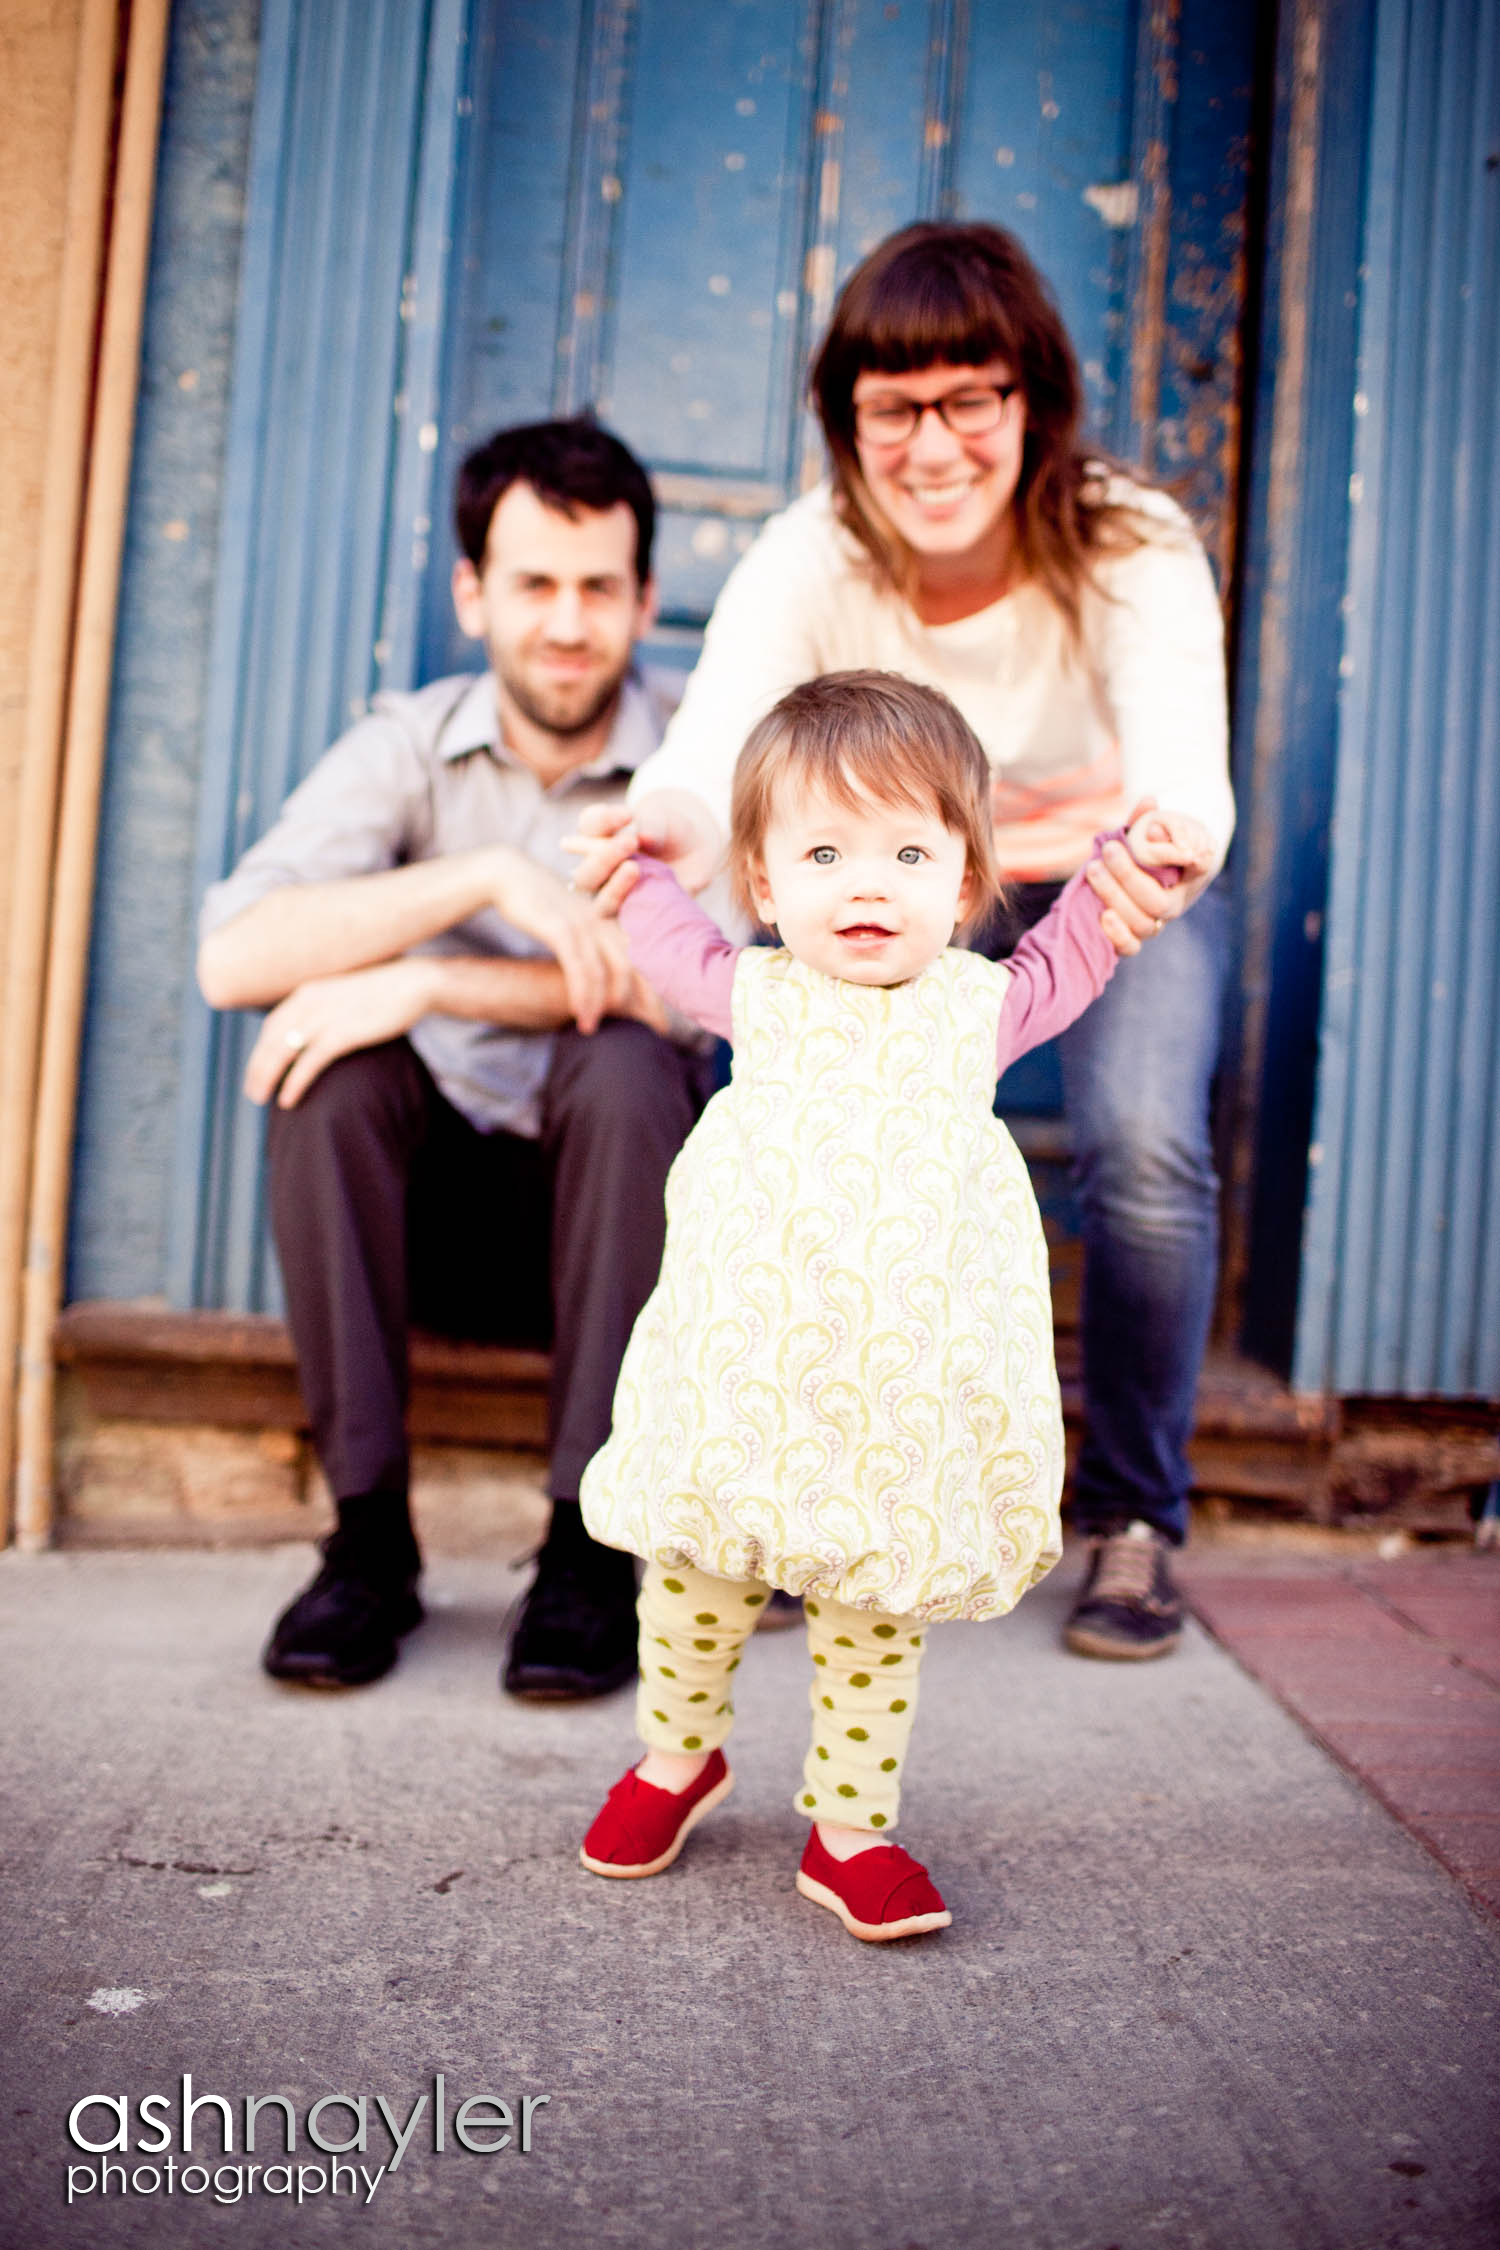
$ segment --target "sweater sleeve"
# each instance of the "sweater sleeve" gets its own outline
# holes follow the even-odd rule
[[[1011,976],[998,1027],[997,1078],[1018,1058],[1066,1029],[1103,990],[1118,963],[1114,948],[1102,930],[1100,902],[1080,870],[1067,883],[1048,913],[1026,934],[1006,964]]]
[[[628,941],[634,966],[662,999],[701,1026],[727,1040],[732,1037],[732,987],[740,949],[730,943],[716,925],[681,887],[667,865],[642,854],[636,861],[640,877],[621,907],[619,919]]]
[[[727,837],[733,772],[740,751],[753,726],[790,688],[831,668],[817,621],[826,597],[826,568],[820,567],[820,546],[809,530],[804,503],[768,523],[731,573],[714,604],[700,654],[660,749],[637,769],[628,794],[632,804],[656,790],[684,790],[704,800]]]
[[[1199,819],[1214,838],[1223,857],[1234,829],[1235,809],[1229,774],[1223,619],[1208,560],[1185,515],[1167,496],[1153,492],[1135,495],[1149,526],[1144,543],[1099,569],[1105,597],[1095,607],[1100,685],[1120,749],[1123,802],[1128,807],[1144,795]]]

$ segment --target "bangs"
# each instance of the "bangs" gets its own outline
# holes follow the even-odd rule
[[[894,374],[920,372],[932,364],[981,367],[997,359],[1016,361],[1017,334],[987,274],[971,270],[960,260],[936,259],[914,247],[871,279],[871,285],[842,338],[845,361],[852,374],[868,370]]]

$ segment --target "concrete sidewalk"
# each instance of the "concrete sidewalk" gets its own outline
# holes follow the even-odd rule
[[[577,1868],[581,1830],[631,1753],[629,1696],[587,1709],[526,1709],[495,1692],[499,1620],[522,1582],[494,1561],[437,1563],[434,1614],[390,1680],[363,1694],[316,1698],[275,1689],[254,1664],[269,1616],[307,1571],[306,1549],[253,1553],[0,1556],[6,1974],[0,2238],[5,2250],[67,2244],[496,2246],[496,2250],[978,2250],[1478,2250],[1496,2240],[1500,1935],[1448,1874],[1202,1631],[1163,1666],[1083,1664],[1057,1647],[1074,1561],[998,1625],[934,1635],[902,1835],[932,1867],[956,1916],[950,1933],[901,1947],[862,1948],[791,1889],[802,1829],[790,1806],[805,1731],[806,1660],[797,1634],[753,1643],[741,1674],[736,1795],[661,1880],[611,1886]],[[90,2094],[126,2097],[129,2145],[119,2180],[67,2139],[69,2110]],[[331,2094],[366,2097],[367,2149],[333,2157],[308,2142],[308,2111]],[[456,2137],[458,2105],[482,2093],[511,2105],[511,2145],[473,2154]],[[179,2124],[183,2077],[232,2104],[233,2154],[224,2172],[215,2111],[200,2111],[190,2155]],[[255,2154],[244,2153],[244,2097],[273,2093],[291,2103],[298,2149],[283,2176],[279,2111],[261,2111]],[[375,2096],[412,2139],[369,2199],[354,2166],[373,2177],[394,2147]],[[226,2203],[182,2188],[207,2148]],[[317,2121],[326,2141],[353,2137],[351,2111],[331,2106]],[[79,2121],[84,2138],[107,2141],[115,2112],[96,2104]],[[470,2139],[494,2140],[493,2109],[469,2112]],[[446,2121],[441,2153],[431,2129],[439,2073]]]

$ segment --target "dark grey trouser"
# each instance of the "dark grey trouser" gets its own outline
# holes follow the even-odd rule
[[[583,1468],[608,1435],[617,1370],[636,1315],[657,1278],[664,1232],[663,1189],[667,1171],[713,1085],[710,1065],[633,1022],[610,1019],[595,1034],[559,1033],[545,1091],[541,1140],[477,1132],[442,1096],[409,1044],[401,1039],[339,1059],[292,1111],[272,1110],[269,1138],[271,1209],[300,1381],[316,1447],[335,1500],[407,1487],[408,1324],[413,1320],[453,1335],[552,1348],[549,1491],[558,1499],[576,1499]]]

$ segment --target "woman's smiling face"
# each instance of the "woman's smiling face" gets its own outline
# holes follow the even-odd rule
[[[915,373],[861,372],[851,394],[856,413],[886,404],[909,403],[923,409],[983,392],[1011,389],[994,427],[977,436],[959,436],[935,412],[922,412],[914,432],[895,443],[884,443],[855,431],[856,454],[869,494],[893,531],[919,558],[958,558],[983,547],[996,533],[1009,513],[1021,473],[1026,422],[1025,402],[1007,362],[993,361],[977,368],[935,363]]]

